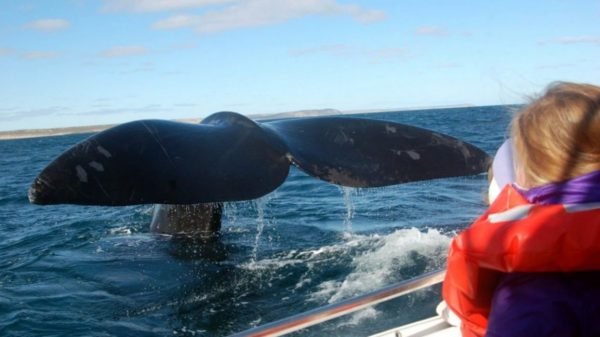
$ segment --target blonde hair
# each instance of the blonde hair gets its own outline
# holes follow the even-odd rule
[[[517,171],[518,183],[526,187],[533,187],[552,182],[559,182],[600,169],[600,87],[588,84],[582,84],[559,82],[549,86],[545,94],[532,102],[517,114],[513,119],[511,127],[515,153],[518,164]]]

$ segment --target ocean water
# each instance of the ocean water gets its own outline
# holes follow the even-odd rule
[[[484,209],[485,175],[425,181],[372,189],[343,188],[314,179],[294,168],[281,188],[258,200],[225,204],[222,234],[209,242],[192,242],[149,232],[152,207],[148,205],[123,207],[53,206],[29,205],[27,198],[28,187],[38,172],[61,152],[90,135],[70,135],[32,139],[0,141],[0,336],[224,336],[379,288],[444,266],[447,246],[452,236],[467,225]],[[491,106],[368,114],[361,117],[391,120],[436,130],[470,142],[492,154],[506,136],[507,128],[514,106]],[[440,290],[438,285],[292,335],[297,336],[362,336],[431,315],[440,299]]]

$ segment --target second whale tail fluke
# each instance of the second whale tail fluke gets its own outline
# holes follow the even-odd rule
[[[319,117],[258,122],[233,112],[220,112],[207,117],[200,125],[156,120],[145,120],[126,123],[101,132],[73,146],[53,161],[36,177],[29,190],[29,201],[38,204],[129,205],[136,204],[191,204],[246,200],[257,198],[274,190],[285,181],[291,163],[318,179],[340,185],[354,187],[376,187],[421,180],[476,174],[487,170],[490,159],[485,152],[474,146],[452,137],[424,129],[388,121],[346,117]]]

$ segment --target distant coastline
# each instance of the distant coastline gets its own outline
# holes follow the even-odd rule
[[[36,129],[17,130],[11,131],[0,131],[0,140],[22,139],[27,138],[33,138],[64,135],[73,134],[91,133],[98,132],[107,129],[114,125],[95,125],[93,126],[70,127],[60,128]]]
[[[437,109],[444,109],[457,108],[474,107],[474,105],[466,104],[461,105],[420,107],[416,107],[396,109],[378,109],[360,110],[342,111],[334,109],[323,109],[305,110],[267,114],[260,114],[248,115],[249,118],[257,120],[266,119],[278,119],[323,116],[370,113],[404,111],[411,111]],[[102,131],[116,125],[117,124],[108,124],[104,125],[98,125],[60,128],[36,129],[31,129],[8,131],[0,131],[0,140],[23,139],[75,134],[93,133]],[[199,123],[202,118],[190,118],[186,119],[179,119],[176,121],[192,123]]]

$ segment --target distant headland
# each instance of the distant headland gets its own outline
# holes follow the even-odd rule
[[[116,125],[117,124],[107,124],[103,125],[82,126],[74,127],[55,128],[39,129],[29,129],[9,131],[0,131],[0,140],[31,138],[54,136],[73,134],[93,133],[102,131]],[[297,117],[318,116],[337,115],[343,114],[341,111],[333,109],[318,109],[316,110],[304,110],[270,114],[263,114],[249,115],[248,117],[256,120],[265,119],[296,118]],[[198,123],[203,119],[199,118],[188,118],[186,119],[177,119],[178,122]]]
[[[257,120],[266,119],[273,119],[294,118],[339,115],[380,112],[404,111],[433,109],[442,108],[458,108],[471,107],[474,105],[466,104],[461,105],[444,106],[426,107],[420,107],[396,109],[361,110],[343,111],[332,109],[322,109],[304,110],[267,114],[260,114],[248,115],[249,118]],[[8,131],[0,131],[0,140],[31,138],[76,134],[93,133],[102,131],[116,125],[117,124],[107,124],[103,125],[98,125],[58,128],[36,129],[31,129]],[[177,119],[178,122],[198,123],[203,119],[199,118],[188,118],[186,119]]]

